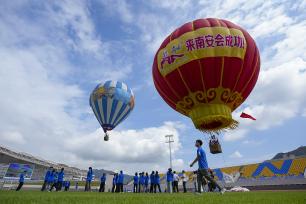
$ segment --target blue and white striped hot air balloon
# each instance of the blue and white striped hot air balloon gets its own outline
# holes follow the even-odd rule
[[[107,141],[108,139],[107,131],[109,131],[113,129],[127,117],[133,109],[135,102],[134,95],[131,89],[124,83],[116,81],[106,81],[105,83],[101,83],[97,85],[95,89],[91,93],[89,102],[92,109],[96,117],[99,122],[105,133],[104,141]]]

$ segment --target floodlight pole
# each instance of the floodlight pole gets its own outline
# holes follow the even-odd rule
[[[165,136],[167,140],[166,139],[166,143],[170,144],[169,145],[170,159],[170,167],[172,170],[172,154],[171,143],[173,143],[174,142],[173,137],[173,135],[167,135]]]

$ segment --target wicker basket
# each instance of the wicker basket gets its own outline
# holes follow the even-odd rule
[[[222,149],[220,143],[219,144],[218,140],[216,141],[210,141],[209,144],[210,151],[213,155],[214,154],[222,153]]]

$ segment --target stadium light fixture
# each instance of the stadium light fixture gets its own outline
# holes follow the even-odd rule
[[[170,167],[172,170],[172,154],[171,143],[173,143],[174,142],[173,135],[167,135],[165,136],[167,140],[166,139],[166,143],[170,144],[169,145],[169,149],[170,155],[169,153],[170,157]]]

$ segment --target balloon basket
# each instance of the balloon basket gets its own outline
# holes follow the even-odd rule
[[[106,133],[104,137],[104,141],[108,141],[109,139],[109,135]]]
[[[210,153],[211,152],[213,154],[217,154],[222,153],[222,149],[220,144],[218,140],[212,140],[212,138],[209,142]]]

